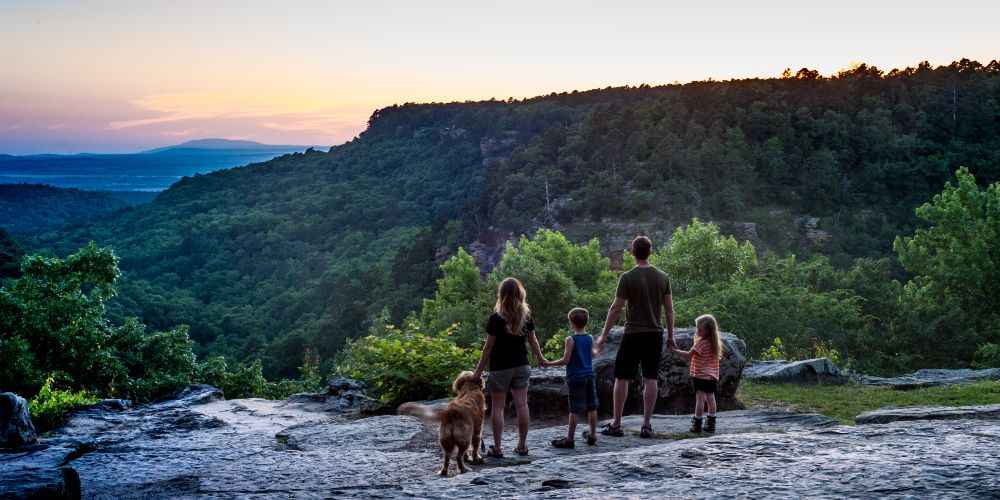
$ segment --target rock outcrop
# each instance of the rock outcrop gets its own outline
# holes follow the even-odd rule
[[[745,368],[744,375],[748,380],[767,382],[810,384],[821,383],[839,384],[848,382],[848,378],[829,358],[817,358],[808,360],[794,361],[763,361],[755,362]]]
[[[34,443],[37,439],[37,434],[32,422],[27,402],[24,398],[12,393],[0,393],[0,448],[15,448]]]
[[[985,380],[1000,380],[1000,367],[980,370],[962,369],[922,369],[907,375],[896,377],[880,377],[861,375],[857,377],[859,382],[866,385],[890,387],[899,390],[908,390],[929,387],[967,383]]]
[[[668,497],[688,496],[721,497],[981,497],[999,489],[1000,420],[899,422],[875,426],[841,426],[821,415],[757,410],[720,413],[718,435],[696,437],[687,433],[688,416],[655,415],[653,439],[638,438],[639,416],[624,418],[625,438],[601,438],[593,448],[578,440],[576,450],[552,449],[547,443],[567,431],[563,425],[532,429],[528,436],[529,456],[486,461],[465,474],[440,479],[435,473],[441,462],[435,427],[413,417],[386,415],[356,419],[295,402],[252,399],[226,401],[214,387],[198,386],[187,391],[178,399],[120,411],[92,408],[71,416],[68,425],[18,453],[0,453],[0,497],[24,497],[151,498],[463,498]],[[516,432],[505,432],[503,443],[508,452],[515,446]]]
[[[956,407],[932,407],[926,406],[898,408],[885,408],[863,413],[855,418],[856,424],[882,424],[900,421],[927,420],[987,419],[994,420],[1000,420],[1000,404],[994,405],[960,406]]]
[[[687,361],[669,351],[664,342],[659,374],[659,395],[655,411],[659,413],[690,413],[693,409],[694,394]],[[566,415],[568,408],[564,368],[533,369],[529,390],[529,406],[533,415],[544,417],[562,417]],[[717,399],[720,410],[729,410],[742,408],[736,396],[746,360],[746,347],[744,342],[732,334],[723,332],[722,337],[726,353],[720,364],[720,381]],[[614,380],[614,360],[621,343],[624,328],[616,327],[610,332],[608,342],[603,352],[594,361],[601,415],[611,415]],[[626,413],[641,412],[642,379],[638,377],[630,386],[630,392],[626,407]],[[680,349],[690,349],[695,333],[692,328],[675,329],[675,339]]]
[[[376,411],[379,406],[378,402],[368,396],[360,383],[352,379],[339,377],[327,381],[327,391],[320,393],[302,393],[293,395],[286,400],[289,405],[297,405],[304,410],[331,413],[351,417],[356,417],[362,414]]]

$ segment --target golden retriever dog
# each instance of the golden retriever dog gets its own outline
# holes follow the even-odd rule
[[[447,477],[451,454],[455,451],[458,470],[461,474],[466,472],[465,455],[467,451],[471,451],[471,463],[476,464],[483,463],[479,454],[482,430],[486,408],[483,380],[470,371],[462,371],[453,383],[452,389],[456,395],[443,410],[415,403],[405,403],[398,408],[399,413],[417,416],[428,420],[440,422],[439,439],[444,455],[444,463],[438,474]]]

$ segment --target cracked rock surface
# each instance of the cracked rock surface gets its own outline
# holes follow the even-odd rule
[[[60,464],[78,473],[83,498],[472,498],[659,497],[917,497],[987,498],[1000,493],[1000,420],[917,420],[880,425],[842,426],[821,415],[755,410],[721,412],[717,436],[688,435],[689,415],[657,415],[654,419],[655,438],[639,438],[640,417],[624,418],[625,438],[600,437],[597,447],[588,446],[578,437],[575,450],[554,450],[548,443],[566,432],[564,425],[530,430],[528,442],[531,453],[527,458],[514,456],[515,432],[509,427],[504,436],[505,460],[489,459],[466,474],[437,477],[442,458],[436,442],[436,426],[406,415],[360,418],[323,410],[331,405],[308,398],[273,401],[254,399],[225,401],[217,390],[205,386],[193,388],[177,400],[120,411],[95,409],[75,415],[67,427],[21,453],[0,455],[0,496],[20,496],[7,478],[31,464],[57,471]]]

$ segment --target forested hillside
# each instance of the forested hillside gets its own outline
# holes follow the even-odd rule
[[[348,338],[364,333],[384,308],[396,323],[433,292],[440,262],[463,245],[495,246],[509,234],[532,233],[539,227],[558,228],[580,240],[616,226],[621,234],[608,247],[624,248],[628,222],[669,231],[694,217],[725,223],[752,223],[760,250],[828,253],[836,266],[849,267],[854,258],[889,256],[894,238],[918,227],[914,209],[940,191],[959,166],[966,166],[982,185],[1000,179],[1000,62],[984,65],[964,60],[945,67],[921,66],[888,72],[864,65],[828,78],[806,69],[777,78],[618,88],[556,94],[524,100],[390,106],[373,113],[367,130],[353,141],[324,152],[286,155],[268,162],[183,179],[153,201],[94,224],[46,236],[32,245],[64,255],[92,241],[115,248],[125,275],[113,314],[138,314],[150,327],[163,330],[187,323],[200,352],[225,354],[240,359],[262,358],[271,374],[293,375],[307,346],[329,360]],[[818,218],[817,229],[830,236],[817,245],[802,245],[794,235],[798,219]]]
[[[59,228],[67,223],[86,223],[97,217],[101,217],[123,208],[152,199],[153,193],[133,193],[129,192],[118,194],[109,192],[87,191],[36,184],[0,184],[0,227],[14,234],[34,234]]]

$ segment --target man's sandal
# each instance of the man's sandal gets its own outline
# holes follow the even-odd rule
[[[503,453],[497,449],[492,445],[490,445],[486,453],[486,457],[499,459],[503,459],[504,457]]]
[[[641,438],[650,438],[654,437],[653,429],[650,425],[646,425],[641,428],[640,435]]]
[[[552,441],[551,444],[554,448],[565,449],[571,449],[575,448],[575,442],[565,437],[559,438]]]
[[[601,433],[604,435],[616,437],[623,437],[624,433],[619,425],[616,427],[609,423],[602,428]]]

